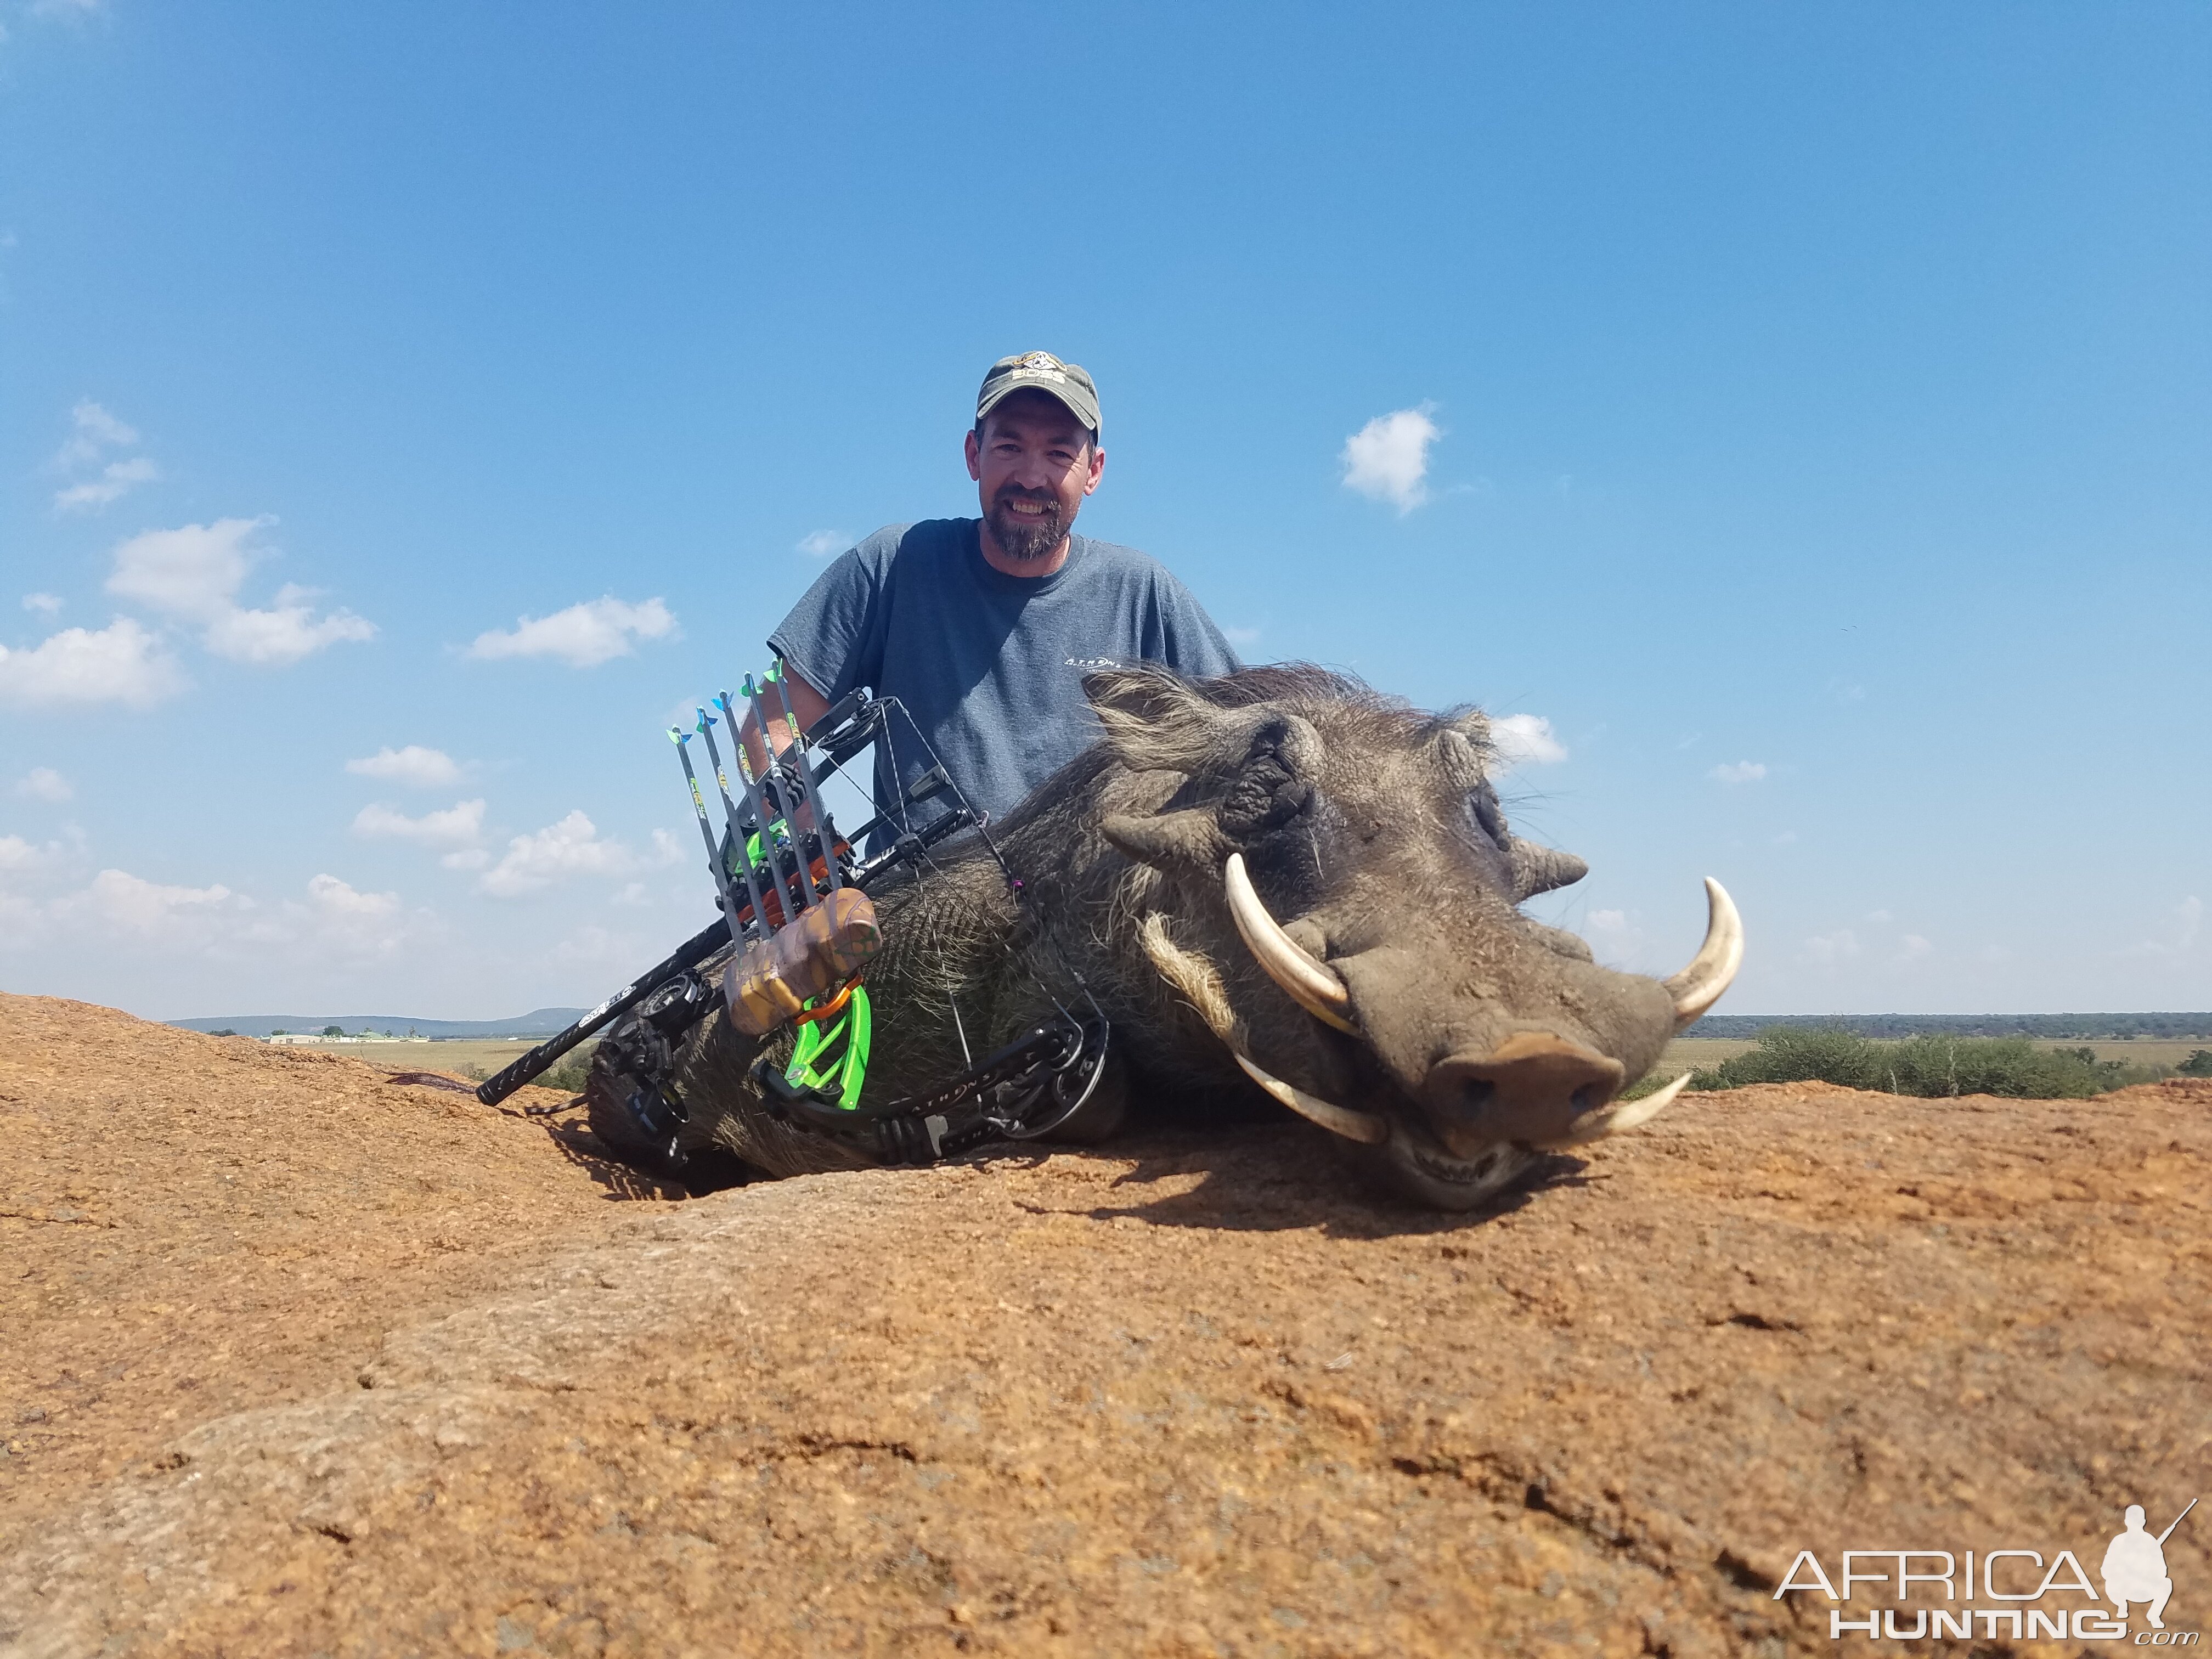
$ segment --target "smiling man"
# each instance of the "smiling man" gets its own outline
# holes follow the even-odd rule
[[[1000,359],[984,378],[964,452],[983,516],[885,527],[837,558],[769,638],[769,647],[787,660],[796,714],[807,726],[856,686],[902,700],[971,802],[998,817],[1097,735],[1080,683],[1094,669],[1150,661],[1194,678],[1226,674],[1240,665],[1224,638],[1181,583],[1143,552],[1073,534],[1080,505],[1098,487],[1104,467],[1097,389],[1086,371],[1042,351]],[[878,797],[912,785],[927,763],[912,752],[896,751],[897,779],[878,745]],[[780,748],[786,740],[777,720],[770,727]]]

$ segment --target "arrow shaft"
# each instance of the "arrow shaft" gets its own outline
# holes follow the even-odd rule
[[[675,740],[683,770],[685,775],[719,894],[723,901],[726,919],[733,944],[738,939],[738,908],[727,873],[722,863],[703,797],[684,740],[684,735],[677,728],[671,727],[671,737]]]
[[[721,760],[711,731],[712,721],[703,708],[698,710],[700,722],[698,730],[705,740],[714,769],[727,824],[731,850],[743,865],[744,883],[757,933],[764,938],[769,929],[758,882],[736,806],[732,799]],[[723,701],[726,715],[726,696]]]
[[[766,712],[757,684],[750,674],[746,676],[743,684],[768,761],[760,778],[761,787],[770,793],[778,815],[787,825],[793,860],[798,869],[801,905],[810,907],[817,902],[811,880],[801,848],[799,826],[796,823],[776,774],[775,750],[769,734]]]
[[[780,887],[782,878],[770,826],[771,816],[763,795],[761,785],[751,770],[741,734],[733,736],[733,759],[744,786],[748,809],[757,824],[770,886]],[[717,699],[733,734],[738,732],[738,722],[726,690]],[[756,911],[761,918],[763,937],[769,931],[765,911]],[[780,901],[780,906],[789,921],[788,902]],[[750,854],[749,848],[744,856],[750,867]]]
[[[786,665],[780,657],[775,664],[770,675],[784,711],[792,750],[807,805],[811,810],[824,854],[825,872],[830,890],[835,894],[842,885],[834,846],[834,828],[813,775],[805,737],[801,729],[786,683]]]

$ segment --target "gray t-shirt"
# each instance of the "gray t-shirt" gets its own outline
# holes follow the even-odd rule
[[[951,777],[975,806],[1000,818],[1097,737],[1099,727],[1080,690],[1084,675],[1098,669],[1152,661],[1194,678],[1227,674],[1241,665],[1225,639],[1179,581],[1143,552],[1074,535],[1060,570],[1042,579],[1007,576],[983,559],[977,519],[928,520],[879,531],[835,560],[769,639],[769,647],[832,703],[861,685],[903,702]],[[877,746],[877,798],[886,808],[928,768],[903,722],[894,719],[891,749],[899,776],[890,776],[883,744]],[[951,806],[946,792],[911,809],[916,825]]]

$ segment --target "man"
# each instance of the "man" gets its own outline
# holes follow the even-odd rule
[[[805,727],[857,686],[902,701],[970,802],[995,817],[1008,811],[1097,735],[1080,681],[1091,671],[1141,660],[1160,663],[1191,678],[1231,673],[1240,665],[1224,636],[1178,580],[1144,553],[1072,533],[1081,502],[1098,488],[1105,463],[1097,389],[1085,370],[1041,351],[1000,359],[984,378],[964,452],[982,517],[927,521],[880,530],[833,562],[768,641],[786,662],[794,710]],[[877,795],[887,806],[927,768],[898,721],[888,745],[878,744]],[[915,811],[917,823],[950,805],[940,797]],[[787,742],[781,719],[769,723],[779,750]]]
[[[2115,1604],[2117,1619],[2126,1620],[2130,1601],[2148,1603],[2148,1620],[2154,1629],[2164,1629],[2162,1613],[2173,1589],[2166,1572],[2162,1551],[2163,1535],[2148,1535],[2145,1527],[2145,1511],[2141,1505],[2129,1505],[2124,1511],[2124,1531],[2111,1540],[2100,1569],[2108,1599]]]

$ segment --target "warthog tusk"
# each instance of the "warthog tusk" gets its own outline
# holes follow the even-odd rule
[[[1388,1121],[1378,1115],[1340,1106],[1305,1092],[1269,1074],[1238,1051],[1231,1050],[1240,1066],[1256,1084],[1291,1110],[1336,1134],[1366,1144],[1381,1144],[1390,1133]]]
[[[1745,939],[1740,916],[1727,891],[1717,880],[1708,877],[1705,881],[1709,903],[1709,920],[1706,937],[1698,952],[1684,969],[1662,981],[1674,1004],[1676,1030],[1684,1028],[1707,1011],[1727,989],[1741,965]]]
[[[1229,908],[1239,933],[1262,969],[1302,1007],[1321,1020],[1342,1031],[1357,1035],[1348,991],[1338,977],[1292,940],[1267,909],[1250,882],[1241,853],[1231,852],[1224,864],[1223,879]]]
[[[1692,1075],[1687,1071],[1652,1094],[1608,1112],[1592,1114],[1594,1120],[1562,1141],[1548,1143],[1544,1150],[1557,1150],[1595,1140],[1644,1124],[1673,1103],[1687,1085]]]

